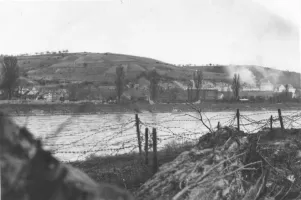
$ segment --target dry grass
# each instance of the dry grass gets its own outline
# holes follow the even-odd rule
[[[144,152],[142,158],[140,158],[138,153],[134,153],[118,155],[114,156],[91,156],[84,161],[79,161],[68,163],[80,169],[90,176],[93,179],[98,182],[104,182],[114,184],[127,189],[132,192],[134,192],[144,183],[153,176],[152,168],[153,164],[153,153],[149,151],[149,162],[146,166],[145,163]],[[180,154],[185,151],[189,150],[195,145],[191,143],[178,143],[173,141],[165,145],[165,146],[162,150],[158,151],[158,159],[159,167],[164,164],[170,162],[176,158]]]

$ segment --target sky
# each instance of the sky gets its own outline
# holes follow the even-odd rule
[[[300,60],[301,32],[301,0],[115,0],[81,1],[16,1],[0,0],[0,54],[9,54],[32,53],[46,51],[56,51],[67,49],[71,52],[106,52],[128,54],[153,58],[174,64],[234,64],[257,65],[284,70],[301,72]]]

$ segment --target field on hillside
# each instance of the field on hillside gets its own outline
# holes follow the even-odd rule
[[[126,55],[106,53],[102,54],[98,53],[73,53],[67,54],[61,53],[63,54],[49,55],[23,56],[18,58],[20,67],[23,74],[27,74],[27,76],[34,80],[45,79],[49,80],[54,79],[72,81],[93,81],[113,84],[117,66],[121,65],[125,66],[126,76],[129,79],[133,79],[142,73],[156,68],[160,75],[180,80],[182,76],[186,77],[190,75],[190,71],[159,61],[153,59]]]
[[[236,65],[230,66],[219,65],[189,66],[181,67],[150,58],[127,55],[110,53],[85,53],[60,53],[43,55],[21,56],[18,57],[18,61],[20,68],[21,76],[25,76],[32,80],[45,80],[52,81],[57,83],[65,81],[69,82],[76,81],[89,81],[105,85],[114,83],[116,66],[124,66],[126,73],[126,78],[131,81],[135,82],[135,78],[143,73],[151,70],[155,68],[160,75],[168,79],[187,81],[192,79],[192,73],[197,69],[202,69],[204,72],[204,79],[210,79],[216,82],[221,81],[231,81],[234,72],[241,73],[243,82],[248,78],[247,73],[251,75],[254,81],[263,79],[267,79],[274,84],[291,84],[296,88],[301,88],[300,74],[294,72],[282,71],[265,67],[255,66],[240,66]]]

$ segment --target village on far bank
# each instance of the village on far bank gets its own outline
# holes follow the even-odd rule
[[[22,77],[19,81],[27,83],[18,87],[12,100],[24,100],[44,102],[56,102],[97,101],[106,104],[117,103],[116,86],[112,85],[107,86],[102,84],[98,86],[92,83],[74,83],[73,85],[61,83],[61,84],[38,85],[32,81]],[[202,80],[202,87],[199,89],[200,93],[200,99],[196,99],[197,88],[195,86],[194,80],[190,80],[191,82],[192,88],[190,89],[186,81],[174,80],[175,81],[163,82],[158,82],[158,96],[156,100],[157,103],[184,103],[188,101],[201,101],[228,102],[233,100],[233,92],[231,87],[231,83],[219,82],[208,80]],[[291,101],[299,102],[301,98],[301,89],[296,89],[290,84],[281,84],[273,85],[269,80],[263,79],[259,87],[246,84],[247,83],[242,84],[239,95],[242,102],[261,102],[268,101],[277,103]],[[139,101],[144,102],[150,102],[151,100],[149,91],[150,83],[145,77],[140,77],[136,83],[130,82],[124,86],[124,91],[121,97],[121,102],[135,102]],[[4,92],[0,90],[1,97],[2,101],[4,98]]]
[[[104,53],[70,53],[66,52],[52,53],[39,55],[24,55],[18,56],[18,64],[21,72],[16,84],[11,100],[16,100],[36,102],[56,102],[60,103],[65,102],[69,102],[96,101],[105,104],[112,104],[117,103],[118,98],[116,84],[116,69],[121,66],[124,71],[124,79],[122,82],[122,90],[120,100],[121,103],[141,102],[152,103],[180,103],[209,101],[216,102],[231,102],[238,99],[242,102],[262,102],[267,101],[272,103],[289,102],[301,102],[301,87],[300,74],[293,72],[287,72],[278,70],[277,75],[280,81],[275,80],[276,74],[274,69],[260,67],[256,66],[252,67],[248,66],[228,66],[208,64],[203,66],[194,66],[188,65],[182,66],[170,64],[148,58],[118,54]],[[239,74],[240,78],[239,99],[235,98],[232,90],[233,86],[233,74]],[[153,87],[148,73],[153,70],[157,72],[159,81],[156,84],[156,98],[152,97],[152,93]],[[202,71],[202,78],[201,83],[195,83],[196,80],[194,76],[195,71]],[[5,91],[0,89],[0,100],[6,100],[7,98]],[[293,73],[294,77],[290,79],[290,73]],[[294,83],[295,87],[291,84],[293,78]]]

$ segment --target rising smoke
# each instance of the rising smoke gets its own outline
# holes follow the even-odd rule
[[[228,69],[228,73],[230,77],[234,77],[234,74],[239,74],[240,76],[240,80],[242,83],[246,83],[252,86],[255,86],[256,84],[256,78],[254,74],[248,69],[244,67],[230,66]]]

